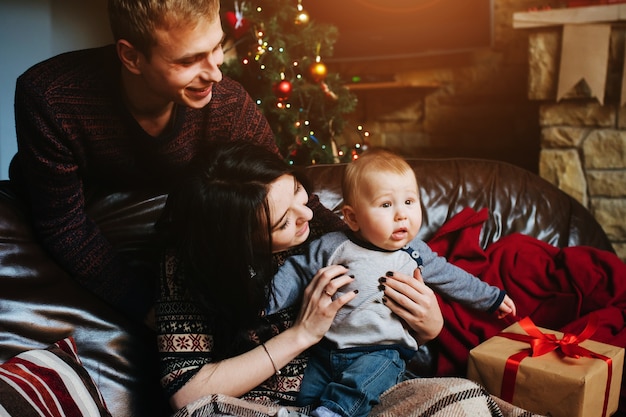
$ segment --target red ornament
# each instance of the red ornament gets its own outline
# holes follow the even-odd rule
[[[310,66],[309,70],[311,78],[316,82],[320,82],[325,80],[327,73],[327,68],[325,64],[321,62],[315,62]]]
[[[283,80],[273,85],[273,91],[276,96],[280,101],[287,100],[290,96],[292,92],[292,83],[287,80]]]
[[[244,18],[241,12],[226,11],[225,16],[225,20],[233,30],[233,36],[237,39],[241,38],[250,28],[250,24],[248,20]]]

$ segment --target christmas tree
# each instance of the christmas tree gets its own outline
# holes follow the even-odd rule
[[[227,38],[225,44],[226,59],[222,68],[224,73],[242,84],[258,105],[273,129],[279,149],[289,163],[301,165],[347,161],[351,157],[337,148],[335,138],[345,127],[344,115],[353,111],[356,105],[356,97],[348,91],[338,74],[330,73],[323,59],[332,57],[333,47],[339,32],[335,26],[316,23],[308,14],[302,0],[260,0],[249,2],[222,0],[223,25]]]

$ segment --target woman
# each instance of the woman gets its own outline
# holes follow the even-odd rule
[[[267,316],[260,314],[267,302],[269,284],[277,267],[285,257],[299,252],[307,241],[329,231],[344,228],[343,222],[328,211],[320,210],[319,200],[308,196],[301,176],[274,154],[252,144],[226,144],[214,147],[207,153],[210,157],[196,161],[187,178],[168,198],[160,226],[171,244],[164,258],[160,298],[157,307],[157,322],[162,363],[162,383],[170,396],[172,405],[177,409],[197,399],[215,393],[292,405],[300,386],[306,359],[303,353],[323,338],[338,310],[356,295],[352,291],[332,301],[324,291],[331,293],[353,281],[343,266],[335,265],[321,269],[308,286],[298,307]],[[433,292],[420,281],[403,274],[396,274],[387,283],[385,293],[392,311],[412,318],[407,321],[421,343],[436,337],[444,323]]]

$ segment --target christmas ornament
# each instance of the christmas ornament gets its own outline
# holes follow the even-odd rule
[[[320,87],[327,97],[333,100],[337,100],[338,98],[337,94],[331,90],[327,84],[323,81],[320,82]]]
[[[243,17],[243,11],[245,7],[245,2],[241,3],[241,8],[236,0],[234,4],[235,11],[226,11],[225,16],[226,21],[233,30],[233,35],[236,39],[240,39],[249,30],[250,24],[248,20]]]
[[[327,73],[327,69],[326,65],[319,60],[315,60],[317,61],[311,65],[309,69],[309,72],[312,79],[316,82],[320,82],[324,80],[325,80]]]
[[[290,96],[292,92],[292,83],[287,80],[282,80],[273,85],[273,91],[276,97],[281,101],[287,100]]]
[[[310,18],[309,14],[305,11],[304,10],[299,12],[298,13],[296,16],[295,23],[298,25],[305,25],[309,22]]]
[[[307,11],[305,11],[301,3],[301,0],[299,0],[298,3],[297,8],[297,12],[295,20],[295,24],[300,25],[305,25],[309,22],[310,18],[310,17]]]

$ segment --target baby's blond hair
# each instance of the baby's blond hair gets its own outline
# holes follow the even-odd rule
[[[388,150],[380,148],[374,148],[366,151],[346,166],[342,182],[342,192],[344,200],[344,204],[351,205],[355,203],[359,189],[360,184],[367,180],[367,176],[375,172],[377,173],[381,172],[398,174],[402,175],[409,174],[414,175],[414,171],[404,158]]]

